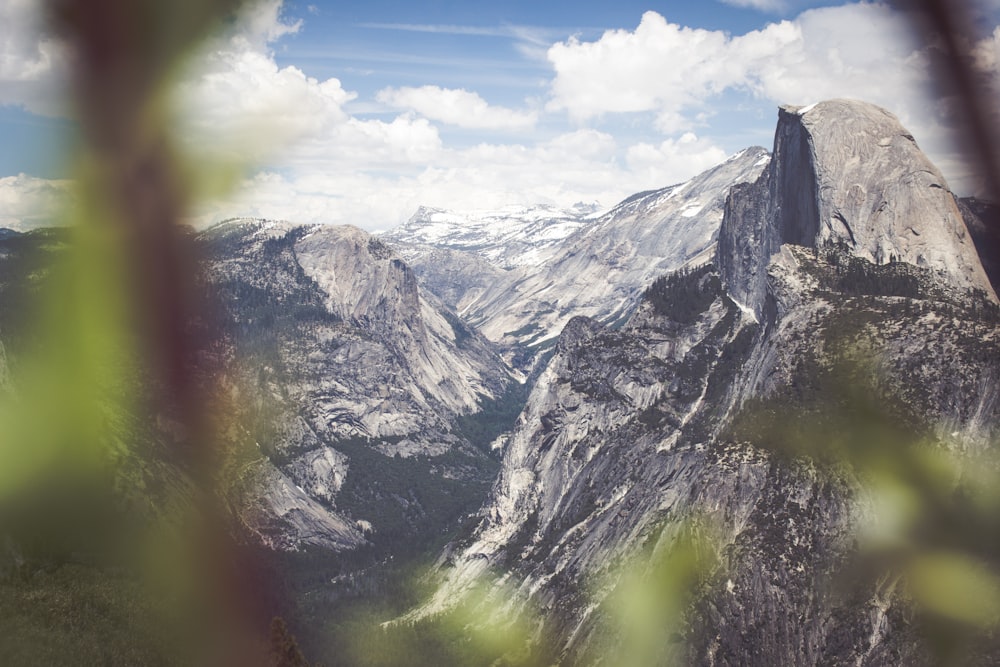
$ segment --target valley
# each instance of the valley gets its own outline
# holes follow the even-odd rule
[[[238,218],[192,234],[204,265],[204,288],[216,305],[208,345],[226,404],[221,489],[239,547],[273,586],[261,613],[283,617],[309,660],[325,664],[604,664],[617,655],[627,664],[930,664],[943,655],[926,629],[942,629],[948,655],[983,665],[998,657],[994,626],[953,612],[952,599],[925,597],[916,574],[927,553],[971,560],[992,574],[1000,551],[976,537],[995,529],[995,495],[977,496],[997,478],[996,444],[1000,426],[1000,314],[995,285],[995,206],[958,198],[893,115],[866,102],[834,100],[779,110],[773,150],[751,147],[685,182],[634,195],[604,212],[589,204],[463,212],[421,208],[404,226],[377,236],[353,227]],[[43,231],[1,237],[0,388],[8,392],[31,340],[18,327],[47,254],[61,252],[57,232]],[[125,482],[164,476],[180,489],[195,475],[155,447],[152,456],[122,444]],[[633,585],[631,566],[652,604],[652,641],[631,635],[614,600]],[[135,416],[149,439],[170,450],[170,421],[160,414]],[[889,492],[909,501],[891,527],[870,528],[884,519]],[[846,572],[856,574],[841,592],[830,588]]]

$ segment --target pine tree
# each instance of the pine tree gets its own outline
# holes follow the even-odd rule
[[[270,628],[270,653],[273,667],[307,667],[307,663],[298,646],[294,636],[290,633],[284,620],[276,615],[272,621]]]

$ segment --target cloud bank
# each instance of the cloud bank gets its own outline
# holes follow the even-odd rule
[[[246,165],[246,176],[235,191],[198,209],[194,222],[203,225],[235,214],[274,217],[306,222],[349,223],[373,230],[390,228],[408,218],[420,205],[466,208],[542,203],[567,206],[579,201],[598,201],[609,206],[635,192],[680,182],[741,149],[718,119],[721,108],[740,109],[770,132],[778,103],[806,104],[831,97],[855,97],[884,106],[901,118],[960,193],[968,192],[972,179],[950,141],[950,102],[930,97],[933,48],[914,43],[906,18],[885,4],[866,3],[816,9],[741,35],[682,26],[655,12],[646,12],[634,30],[610,30],[591,42],[572,38],[549,44],[543,53],[552,75],[538,102],[515,108],[488,103],[484,91],[428,85],[385,87],[365,101],[335,78],[317,79],[296,66],[279,66],[274,45],[301,29],[303,22],[285,17],[281,0],[264,0],[252,6],[230,30],[210,43],[179,89],[177,106],[187,144],[208,156]],[[55,107],[41,91],[58,77],[60,51],[54,42],[10,26],[31,24],[30,1],[10,0],[1,11],[0,50],[0,103],[17,103],[36,110]],[[999,91],[1000,28],[969,50],[987,88]],[[22,201],[37,200],[37,185],[23,180],[4,184],[8,188],[36,189]],[[455,143],[456,127],[467,138],[481,131],[486,139]],[[357,102],[380,113],[351,112]],[[746,0],[762,10],[771,3]]]
[[[41,14],[42,3],[37,0],[4,0],[0,5],[0,105],[10,105],[19,106],[37,114],[52,116],[63,113],[63,103],[60,92],[64,86],[66,67],[66,57],[63,49],[57,41],[45,33]]]

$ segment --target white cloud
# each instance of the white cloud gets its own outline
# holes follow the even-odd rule
[[[64,45],[48,33],[44,25],[43,11],[45,3],[38,0],[1,0],[0,5],[0,105],[18,105],[34,113],[50,116],[67,115],[67,102],[64,98],[69,72],[67,51]],[[301,20],[289,22],[282,17],[283,0],[253,0],[244,6],[228,36],[230,53],[264,52],[269,44],[284,36],[297,32],[302,24]]]
[[[778,103],[795,102],[842,96],[858,97],[893,108],[903,99],[908,105],[923,97],[927,76],[927,62],[911,40],[906,19],[883,4],[858,4],[807,11],[793,21],[782,21],[737,37],[723,32],[692,29],[673,24],[654,12],[646,12],[635,31],[608,31],[596,42],[583,43],[574,40],[553,45],[548,54],[556,73],[551,90],[550,110],[564,110],[581,119],[614,112],[654,112],[663,131],[676,132],[694,125],[695,115],[706,110],[726,90],[747,90]]]
[[[553,157],[557,156],[566,161],[576,158],[594,160],[609,161],[614,158],[616,150],[616,141],[612,135],[592,129],[582,129],[562,134],[542,144],[542,150],[548,155]]]
[[[308,158],[329,165],[339,165],[341,169],[362,171],[425,164],[434,159],[443,147],[438,131],[425,119],[402,115],[389,122],[351,118],[345,123],[337,126],[331,134],[318,138],[310,147],[303,147],[292,159]]]
[[[245,40],[252,48],[263,50],[270,44],[284,36],[297,33],[304,23],[301,19],[289,22],[282,16],[283,0],[251,0],[242,8],[235,27],[232,33],[232,38],[236,40]]]
[[[547,55],[555,71],[547,110],[564,111],[579,122],[616,113],[640,112],[653,116],[653,127],[668,136],[703,126],[724,94],[745,94],[777,104],[803,104],[836,97],[860,98],[891,110],[914,133],[924,150],[945,169],[951,185],[962,193],[975,187],[955,148],[953,103],[931,97],[933,46],[916,44],[909,18],[885,4],[868,2],[808,10],[793,20],[769,24],[763,29],[736,36],[718,31],[696,30],[673,24],[654,12],[646,12],[635,31],[611,30],[594,42],[567,41],[553,45]],[[984,90],[1000,91],[997,63],[1000,58],[1000,29],[973,47],[972,56],[983,74]]]
[[[677,139],[666,139],[658,145],[642,143],[629,147],[626,158],[631,173],[637,177],[637,181],[656,187],[680,182],[696,174],[722,163],[727,157],[725,151],[709,140],[697,137],[694,133],[687,132]]]
[[[971,50],[971,54],[976,67],[983,71],[996,72],[1000,63],[1000,26],[997,26],[992,33],[973,46]]]
[[[612,135],[592,129],[579,129],[533,145],[485,143],[461,150],[439,147],[423,165],[415,163],[408,169],[396,168],[388,172],[360,168],[351,160],[328,159],[321,168],[295,169],[285,173],[263,172],[248,179],[228,201],[207,205],[200,212],[196,223],[202,225],[236,215],[286,218],[304,222],[352,224],[368,229],[388,229],[408,219],[420,204],[448,208],[488,208],[514,204],[544,203],[567,206],[579,201],[598,201],[610,206],[637,191],[674,184],[724,160],[726,154],[710,141],[690,135],[653,145],[620,146]]]
[[[3,0],[0,4],[0,105],[19,105],[35,113],[52,116],[62,114],[63,105],[60,92],[64,87],[66,61],[64,51],[57,41],[44,32],[42,14],[43,3],[33,0]]]
[[[70,184],[66,181],[41,179],[22,174],[16,176],[0,177],[0,226],[22,231],[41,226],[50,226],[58,223],[63,208],[70,199]]]
[[[795,20],[802,36],[790,48],[785,58],[765,63],[754,72],[751,86],[758,95],[776,102],[804,103],[836,97],[848,97],[866,100],[888,109],[912,132],[921,147],[946,176],[951,187],[962,195],[976,192],[980,184],[958,147],[954,99],[941,98],[935,91],[933,62],[936,45],[917,44],[908,18],[884,4],[859,4],[807,11]],[[999,88],[996,61],[998,33],[994,33],[971,50],[981,72],[982,93],[996,95]]]
[[[378,96],[381,102],[407,110],[390,121],[352,117],[343,107],[355,97],[335,79],[317,80],[292,67],[278,67],[272,52],[257,39],[242,39],[237,35],[216,42],[183,90],[190,135],[196,147],[219,146],[218,135],[225,131],[231,139],[220,144],[228,151],[260,161],[277,140],[292,142],[279,155],[271,154],[268,168],[256,172],[226,199],[204,204],[194,220],[199,224],[237,215],[285,218],[298,221],[353,224],[370,229],[387,228],[406,220],[421,204],[448,207],[486,207],[518,203],[566,204],[582,200],[616,201],[632,193],[635,178],[617,157],[622,153],[613,136],[590,128],[568,132],[533,145],[483,143],[464,149],[447,148],[431,120],[472,128],[515,130],[532,128],[538,113],[488,105],[476,92],[433,87],[384,89]],[[257,21],[256,33],[268,36],[268,21]],[[269,138],[271,146],[261,146],[261,137]],[[270,12],[271,22],[278,20],[278,12]]]
[[[253,6],[228,34],[212,41],[180,90],[187,141],[196,149],[259,165],[237,190],[223,200],[203,204],[196,217],[201,224],[235,215],[253,215],[309,222],[350,223],[369,229],[386,229],[408,218],[421,205],[461,208],[497,207],[511,203],[568,205],[584,199],[610,205],[635,192],[681,182],[727,157],[709,123],[723,94],[772,103],[806,103],[837,96],[858,97],[880,104],[897,114],[953,179],[960,165],[947,139],[947,105],[927,102],[929,56],[912,45],[902,18],[884,5],[870,3],[815,10],[743,35],[685,28],[649,11],[634,31],[610,31],[591,43],[573,39],[552,45],[546,53],[554,72],[546,111],[492,106],[475,90],[427,86],[382,88],[377,101],[401,111],[391,120],[351,116],[356,96],[336,78],[318,79],[293,66],[279,67],[272,49],[276,40],[299,31],[302,22],[283,19],[281,0],[267,0]],[[485,130],[531,131],[547,138],[537,142],[485,143],[459,149],[445,144],[435,123]],[[0,184],[0,192],[16,192],[0,204],[27,213],[24,202],[45,198],[41,183]],[[973,50],[980,69],[995,73],[1000,54],[1000,29]],[[45,60],[30,46],[14,48],[23,63],[38,62],[42,72]],[[553,130],[567,115],[579,124],[574,131]],[[615,121],[615,114],[631,114],[624,123]],[[600,130],[587,126],[600,117]],[[537,43],[523,36],[520,45]]]
[[[271,55],[249,47],[249,42],[235,41],[208,54],[201,62],[201,70],[180,86],[177,92],[181,108],[181,135],[201,149],[250,160],[260,160],[277,150],[304,138],[316,136],[348,118],[341,107],[355,96],[344,90],[336,78],[321,82],[292,67],[278,68]]]
[[[233,28],[224,35],[212,40],[204,47],[195,69],[189,72],[175,92],[181,122],[179,134],[200,150],[233,160],[259,162],[304,139],[320,136],[349,119],[341,107],[355,97],[334,78],[322,81],[307,76],[298,68],[291,66],[279,68],[269,47],[276,39],[299,31],[302,21],[288,22],[282,17],[282,0],[262,0],[245,6]]]
[[[356,225],[372,229],[391,227],[406,219],[420,204],[465,209],[521,203],[569,204],[581,200],[613,203],[634,192],[680,182],[724,160],[727,153],[709,136],[696,136],[690,129],[705,125],[715,100],[730,90],[779,103],[805,103],[832,96],[857,96],[883,104],[906,119],[906,109],[925,109],[926,60],[909,44],[895,14],[881,5],[852,5],[809,13],[740,36],[673,25],[649,11],[634,31],[608,31],[596,42],[569,41],[552,46],[547,54],[555,70],[548,110],[565,110],[582,124],[597,116],[628,112],[648,113],[661,138],[624,145],[610,133],[584,127],[536,144],[484,143],[461,150],[446,146],[430,120],[479,129],[529,128],[538,120],[534,113],[491,106],[475,92],[431,86],[383,89],[377,96],[382,103],[407,111],[389,122],[351,117],[343,107],[354,97],[335,78],[320,82],[293,68],[278,68],[270,51],[231,41],[213,55],[215,69],[203,78],[204,129],[216,132],[243,115],[267,121],[268,136],[299,139],[272,167],[247,180],[229,201],[204,208],[201,221],[241,214]]]
[[[461,89],[448,89],[428,85],[417,88],[409,87],[383,89],[377,95],[378,101],[391,107],[401,109],[410,109],[427,118],[464,128],[519,131],[529,129],[536,123],[538,116],[537,112],[512,110],[508,108],[490,105],[478,94]]]
[[[191,147],[206,154],[245,164],[269,164],[295,170],[319,169],[340,175],[352,171],[403,169],[426,163],[443,147],[437,129],[426,120],[406,113],[390,121],[365,120],[350,116],[343,107],[358,96],[344,89],[339,79],[317,80],[295,66],[278,67],[270,46],[273,40],[297,31],[302,22],[287,23],[282,18],[280,0],[268,0],[253,7],[232,33],[211,43],[178,92],[182,121],[181,135]]]
[[[436,34],[486,37],[509,38],[521,43],[547,47],[551,44],[554,35],[560,31],[556,29],[522,25],[506,24],[498,26],[484,26],[431,24],[366,22],[358,25],[360,27],[373,29]]]
[[[756,63],[773,59],[800,36],[796,27],[787,22],[769,25],[765,29],[734,38],[723,32],[689,28],[670,23],[656,12],[646,12],[635,31],[616,30],[607,32],[596,42],[581,42],[575,39],[556,44],[549,49],[548,57],[556,73],[551,88],[550,112],[564,110],[578,120],[615,112],[656,112],[660,128],[672,132],[689,127],[688,115],[692,109],[700,109],[708,99],[728,88],[746,84],[748,70]]]
[[[858,98],[884,106],[901,115],[918,116],[926,105],[926,86],[929,82],[928,60],[915,44],[906,17],[882,4],[858,4],[812,10],[803,13],[793,22],[798,33],[775,58],[753,59],[746,73],[748,85],[757,93],[776,102],[799,102],[841,97]]]

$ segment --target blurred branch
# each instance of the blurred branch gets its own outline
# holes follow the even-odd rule
[[[997,125],[997,102],[982,85],[981,77],[971,65],[969,46],[987,36],[979,34],[972,19],[972,2],[965,0],[894,0],[894,4],[910,18],[915,36],[924,43],[940,47],[941,57],[934,61],[937,68],[932,81],[941,97],[956,97],[960,102],[955,111],[959,117],[959,139],[965,156],[978,168],[985,178],[989,198],[996,201],[1000,193],[1000,132]]]
[[[150,360],[154,390],[164,411],[174,414],[191,434],[206,434],[205,396],[200,395],[194,364],[199,343],[189,327],[205,314],[197,299],[198,263],[192,242],[179,223],[192,203],[186,176],[187,167],[170,134],[171,124],[166,100],[170,74],[203,38],[239,5],[236,0],[184,0],[166,3],[155,0],[49,0],[52,24],[74,53],[73,94],[85,147],[78,183],[88,208],[80,217],[82,231],[103,248],[103,257],[120,266],[121,289],[140,342],[140,353]],[[193,470],[206,464],[190,437],[182,456]]]

